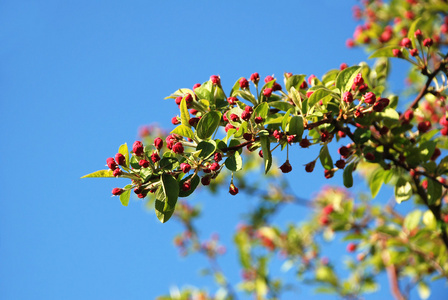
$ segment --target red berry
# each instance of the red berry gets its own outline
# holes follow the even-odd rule
[[[239,191],[237,187],[232,183],[229,188],[229,192],[231,195],[235,195],[238,194]]]
[[[121,195],[124,191],[123,189],[119,188],[115,188],[112,190],[112,194],[116,196]]]
[[[322,212],[326,215],[327,215],[331,214],[334,210],[334,208],[332,204],[329,204],[323,208]]]
[[[191,189],[191,183],[188,181],[187,181],[183,183],[182,188],[183,191],[187,191]]]
[[[201,178],[201,181],[202,185],[206,186],[210,184],[211,180],[211,176],[205,176]]]
[[[276,82],[273,84],[272,90],[273,88],[273,91],[277,91],[282,90],[282,89],[281,85]]]
[[[306,82],[307,81],[303,81],[300,86],[300,89],[305,89],[309,86],[308,85]]]
[[[422,43],[423,43],[423,46],[428,47],[428,48],[432,46],[433,44],[433,40],[431,38],[427,38],[425,39],[424,39]]]
[[[331,138],[331,136],[329,132],[325,130],[321,132],[321,141],[324,142],[325,142]]]
[[[315,165],[316,162],[314,161],[313,161],[309,162],[309,163],[305,165],[305,171],[310,173],[313,172]]]
[[[354,252],[356,250],[357,246],[355,243],[349,243],[347,246],[347,251],[350,252]]]
[[[408,49],[412,48],[412,43],[410,39],[406,37],[402,39],[401,42],[401,46],[403,47],[410,48]]]
[[[366,160],[373,161],[375,160],[375,156],[374,153],[368,152],[370,153],[365,153],[364,156],[366,159]]]
[[[244,132],[243,137],[246,141],[249,141],[253,139],[253,135],[250,133],[245,133]]]
[[[420,133],[424,133],[428,131],[431,127],[431,122],[429,121],[423,121],[419,123],[418,123],[417,127]]]
[[[303,148],[307,148],[311,145],[310,141],[306,138],[302,139],[299,143],[299,145]]]
[[[344,146],[343,146],[338,149],[338,153],[340,154],[342,158],[346,159],[350,156],[351,152],[351,151],[348,147]]]
[[[341,160],[336,161],[335,166],[340,169],[344,169],[344,168],[346,164],[346,162],[345,161],[341,159]]]
[[[327,179],[332,178],[334,175],[334,171],[325,169],[324,172],[324,177]]]
[[[258,116],[257,118],[256,116],[254,120],[256,124],[259,124],[263,122],[264,121],[262,117]]]
[[[188,122],[190,126],[195,127],[196,127],[196,126],[198,123],[200,119],[201,118],[195,117],[194,118],[190,118]]]
[[[435,161],[441,154],[441,150],[439,148],[435,148],[434,152],[430,159],[433,161]]]
[[[107,161],[107,165],[111,170],[115,170],[118,166],[114,159],[115,158],[110,158],[112,157],[108,158],[107,157],[106,163]]]
[[[292,167],[289,162],[288,159],[281,167],[280,165],[280,170],[284,173],[288,173],[292,171]]]
[[[143,154],[144,150],[143,145],[140,141],[136,141],[135,143],[134,141],[133,148],[133,153],[137,156],[141,156]]]

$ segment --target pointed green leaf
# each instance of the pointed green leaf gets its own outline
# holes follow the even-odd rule
[[[210,140],[208,141],[202,141],[197,145],[196,149],[201,151],[199,155],[199,157],[204,158],[202,159],[207,159],[212,155],[213,155],[216,149],[216,143],[214,140]]]
[[[155,205],[156,214],[160,221],[164,223],[169,220],[173,213],[176,205],[179,193],[179,186],[177,180],[173,176],[166,174],[162,174],[161,178],[162,186],[162,191],[165,198],[164,200],[157,199]]]
[[[266,119],[267,116],[269,111],[269,106],[267,102],[262,102],[262,103],[256,106],[254,111],[254,115],[257,117],[258,116],[263,117],[261,118]]]
[[[100,170],[83,176],[80,178],[113,178],[113,171],[109,169],[107,170]]]
[[[211,137],[218,127],[222,116],[220,112],[214,111],[210,111],[205,114],[199,121],[197,127],[197,134],[200,139],[207,139]]]
[[[410,199],[412,195],[412,186],[410,182],[403,177],[400,177],[397,182],[395,186],[395,194],[396,202],[399,203]]]
[[[179,182],[179,197],[187,197],[193,193],[199,184],[200,180],[199,176],[193,174],[183,179]],[[190,190],[186,191],[183,191],[182,188],[183,184],[188,180],[190,180],[191,187]]]
[[[325,88],[321,88],[313,92],[313,94],[309,97],[308,101],[308,105],[310,109],[311,108],[319,102],[319,100],[321,100],[327,96],[335,94],[332,91]]]
[[[414,20],[409,28],[408,33],[408,37],[412,42],[412,47],[415,48],[416,48],[415,36],[414,35],[415,32],[418,27],[420,20],[421,22],[421,17]]]
[[[125,188],[126,190],[120,196],[120,201],[123,206],[128,206],[129,200],[130,200],[131,190],[131,185],[127,185]]]
[[[328,145],[324,145],[321,149],[319,157],[322,165],[325,169],[329,170],[333,169],[333,162],[327,146]]]
[[[122,154],[125,157],[126,167],[129,167],[129,151],[127,145],[127,143],[123,143],[125,144],[122,144],[119,148],[118,152]]]
[[[343,183],[346,188],[351,188],[353,185],[353,175],[352,175],[355,163],[351,163],[347,165],[346,165],[343,172]]]
[[[375,198],[381,188],[382,185],[384,181],[385,173],[383,169],[382,168],[378,168],[369,176],[368,181],[368,182],[371,192],[372,198]]]
[[[260,139],[261,144],[263,153],[264,166],[266,175],[272,165],[272,155],[270,149],[270,144],[269,137],[267,136],[261,136]]]
[[[302,111],[302,100],[299,92],[293,87],[291,87],[289,91],[290,91],[290,96],[293,102],[297,107],[298,109]]]
[[[174,129],[170,132],[173,133],[178,134],[181,136],[189,138],[194,139],[194,133],[191,128],[182,124],[180,125],[179,125]]]
[[[286,82],[285,86],[287,91],[291,91],[289,90],[293,87],[297,90],[301,89],[300,88],[300,86],[304,80],[306,76],[304,75],[293,75],[287,79]]]
[[[430,179],[426,179],[428,180],[428,183],[427,192],[429,206],[437,202],[436,201],[440,199],[442,195],[442,188],[441,184]]]
[[[206,81],[208,82],[204,82],[200,87],[196,88],[194,92],[197,96],[200,99],[204,99],[210,102],[211,104],[213,101],[212,88],[213,86],[211,81]]]
[[[231,171],[236,171],[234,172],[241,170],[243,165],[242,159],[240,155],[237,150],[232,156],[228,157],[225,161],[225,166]]]
[[[353,82],[358,73],[360,73],[362,67],[358,66],[352,66],[341,71],[337,77],[336,80],[336,86],[340,91],[341,95],[342,94],[346,91],[350,90],[353,84]]]
[[[405,59],[409,57],[409,53],[408,50],[399,46],[395,46],[391,45],[393,46],[387,46],[377,50],[369,57],[369,59],[381,57],[387,57],[394,58],[395,56],[393,54],[393,49],[397,49],[401,50],[402,54],[402,56],[400,57],[396,57],[397,58]]]
[[[184,96],[184,98],[181,101],[180,107],[181,119],[181,124],[188,127],[189,128],[191,127],[189,123],[190,117],[190,115],[188,110],[186,101]]]
[[[284,130],[282,131],[288,132],[289,130],[289,123],[291,118],[291,114],[295,113],[294,112],[294,108],[290,108],[285,114],[282,119],[281,128]]]
[[[291,109],[294,111],[294,106],[287,102],[283,101],[272,101],[274,102],[269,102],[269,106],[272,107],[276,108],[282,111],[286,111],[285,112]]]
[[[289,134],[292,135],[296,135],[296,136],[299,140],[299,142],[302,138],[303,133],[304,131],[304,127],[303,120],[302,116],[293,116],[290,121],[289,126]]]

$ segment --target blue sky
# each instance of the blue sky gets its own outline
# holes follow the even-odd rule
[[[177,113],[176,105],[162,99],[179,88],[208,80],[210,75],[219,74],[228,90],[238,78],[258,71],[262,77],[274,74],[280,77],[285,72],[322,75],[326,70],[339,67],[340,63],[354,64],[367,58],[361,50],[346,50],[345,41],[352,34],[355,24],[351,16],[351,7],[357,1],[193,1],[0,1],[0,37],[2,41],[0,77],[0,147],[2,164],[0,210],[0,294],[2,299],[151,299],[169,291],[170,286],[190,284],[210,287],[210,281],[199,276],[198,272],[205,262],[200,256],[182,260],[172,245],[172,238],[181,228],[174,222],[160,224],[154,214],[145,210],[141,202],[134,198],[128,207],[122,207],[117,198],[109,197],[113,187],[126,185],[126,181],[110,179],[79,179],[83,175],[104,167],[106,158],[115,154],[121,143],[132,144],[137,137],[137,130],[142,124],[156,123],[171,129],[170,119]],[[239,217],[254,201],[243,196],[231,197],[224,192],[219,198],[203,193],[191,201],[202,204],[205,214],[200,224],[205,237],[218,231],[226,242],[230,242],[229,225],[233,228]],[[298,167],[289,175],[299,194],[308,197],[324,183],[320,173],[307,176],[300,166],[309,161],[295,159]],[[231,252],[223,258],[232,282],[237,282],[240,277],[234,266],[236,259]],[[340,177],[326,183],[341,184]],[[388,296],[388,286],[383,286],[383,292]],[[313,295],[306,288],[303,295]]]

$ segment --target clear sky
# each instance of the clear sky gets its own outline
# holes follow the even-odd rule
[[[5,300],[36,299],[152,299],[156,296],[167,293],[172,285],[183,286],[187,284],[213,287],[209,279],[199,276],[199,269],[206,264],[201,257],[181,258],[172,244],[172,238],[181,228],[175,221],[163,224],[134,197],[127,208],[109,194],[113,187],[126,185],[126,181],[114,179],[79,179],[82,175],[104,168],[106,158],[115,154],[121,143],[131,144],[136,140],[139,126],[155,122],[171,130],[170,118],[177,114],[176,105],[162,99],[178,88],[205,81],[213,74],[220,75],[225,88],[229,89],[238,78],[258,71],[262,77],[274,74],[280,77],[285,72],[322,75],[326,70],[339,67],[340,63],[354,64],[367,58],[362,50],[346,50],[345,39],[350,37],[356,24],[350,15],[354,0],[278,1],[95,1],[5,0],[0,2],[0,38],[2,42],[0,73],[0,151],[3,170],[0,174],[0,298]],[[205,215],[200,224],[205,237],[218,231],[225,242],[230,243],[229,225],[233,228],[242,212],[254,202],[243,195],[232,197],[225,193],[213,198],[204,192],[190,201],[202,204]],[[324,183],[321,174],[306,175],[301,166],[308,162],[297,158],[292,161],[298,166],[289,176],[300,196],[308,197]],[[225,268],[233,284],[240,280],[233,251],[223,257]],[[382,292],[369,299],[388,298],[389,292],[385,285]],[[304,298],[314,295],[309,289],[303,289]],[[341,184],[340,177],[325,183]],[[433,294],[442,289],[439,284]]]

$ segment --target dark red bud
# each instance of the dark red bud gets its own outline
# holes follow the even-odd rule
[[[288,173],[292,171],[292,167],[289,162],[288,159],[283,165],[279,167],[282,172],[284,173]]]
[[[115,188],[112,190],[112,194],[116,196],[121,195],[124,191],[123,189],[119,188]]]
[[[161,138],[157,137],[156,139],[155,137],[154,144],[155,148],[158,150],[160,150],[163,146],[163,140]]]
[[[107,161],[107,165],[111,170],[115,170],[118,166],[114,159],[115,158],[110,158],[112,157],[108,158],[107,157],[106,163]]]
[[[120,176],[122,172],[119,168],[116,168],[113,172],[113,176],[116,177]]]
[[[313,171],[315,167],[315,163],[317,162],[313,161],[305,165],[305,171],[310,173],[313,172]]]
[[[182,163],[181,162],[180,167],[183,173],[188,173],[191,169],[191,165],[187,163]]]
[[[133,153],[138,156],[141,156],[143,154],[144,150],[143,145],[140,141],[136,141],[135,143],[134,141],[133,148]]]
[[[241,89],[245,89],[249,87],[249,83],[246,78],[241,78],[239,82],[240,87]]]
[[[238,194],[239,191],[237,187],[232,183],[229,187],[229,192],[231,195],[235,195]]]

